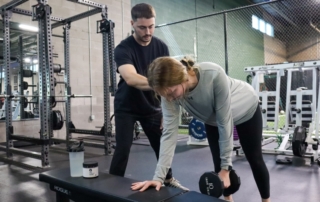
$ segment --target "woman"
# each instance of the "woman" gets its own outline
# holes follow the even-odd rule
[[[207,137],[214,163],[215,171],[222,178],[225,187],[230,186],[229,173],[232,167],[233,135],[233,126],[235,125],[238,132],[240,142],[245,155],[250,165],[263,202],[269,202],[270,192],[269,173],[263,159],[261,146],[262,132],[262,118],[258,102],[258,97],[253,88],[245,82],[228,77],[223,69],[216,64],[209,62],[205,62],[195,66],[192,60],[185,58],[179,62],[179,61],[169,57],[162,57],[155,60],[150,64],[147,77],[150,86],[156,93],[164,98],[161,103],[163,114],[163,134],[161,140],[161,144],[160,155],[154,177],[152,181],[139,182],[132,184],[132,189],[143,191],[150,186],[155,186],[158,191],[165,178],[166,173],[171,166],[178,134],[179,114],[180,105],[195,118],[205,123]],[[224,195],[226,200],[232,201],[232,196]]]

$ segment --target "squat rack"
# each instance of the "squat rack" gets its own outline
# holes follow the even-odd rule
[[[15,8],[16,7],[28,1],[29,0],[14,0],[0,7],[0,11],[2,15],[4,38],[3,40],[4,46],[3,52],[4,56],[6,71],[5,83],[6,87],[6,98],[5,102],[6,106],[6,147],[0,146],[0,150],[6,152],[7,160],[12,161],[13,153],[33,158],[40,159],[43,167],[49,167],[49,147],[50,135],[52,135],[51,108],[51,97],[54,96],[52,52],[51,31],[50,21],[53,20],[58,21],[62,20],[61,18],[51,17],[51,8],[47,4],[47,0],[38,0],[38,4],[34,5],[32,12],[26,10]],[[41,123],[40,138],[36,138],[14,135],[14,130],[12,124],[12,108],[11,104],[12,92],[10,77],[10,28],[9,26],[12,13],[16,13],[28,16],[32,16],[32,20],[37,20],[39,25],[39,35],[38,39],[39,47],[39,97]],[[33,142],[42,145],[41,153],[37,152],[14,148],[12,139]],[[22,60],[22,54],[20,59]],[[24,97],[23,95],[18,97]]]
[[[86,134],[105,135],[105,140],[104,145],[97,143],[85,143],[89,146],[98,146],[104,148],[106,154],[112,155],[110,113],[110,101],[109,94],[114,95],[116,88],[116,75],[113,51],[114,47],[114,35],[113,31],[114,25],[112,21],[107,19],[107,13],[106,6],[88,0],[70,1],[82,4],[96,7],[96,8],[69,18],[63,19],[51,16],[51,8],[48,4],[48,0],[37,0],[38,4],[32,6],[33,10],[32,12],[21,9],[13,8],[29,0],[13,0],[13,1],[0,7],[3,18],[4,26],[4,53],[6,72],[6,95],[0,95],[6,98],[6,135],[7,143],[6,147],[0,146],[0,150],[6,152],[8,157],[3,159],[14,162],[11,158],[13,153],[39,159],[41,159],[42,167],[48,167],[49,146],[51,141],[64,142],[69,146],[72,132]],[[101,12],[102,20],[97,21],[97,33],[102,33],[103,39],[103,65],[104,95],[104,125],[101,131],[96,131],[77,129],[73,126],[71,119],[71,113],[70,98],[79,97],[92,97],[71,94],[69,71],[70,66],[69,39],[69,31],[71,22],[96,14]],[[10,34],[9,23],[12,12],[28,16],[32,16],[32,19],[38,21],[39,27],[39,35],[38,39],[39,53],[39,94],[40,116],[41,122],[40,139],[36,138],[19,135],[13,135],[13,130],[11,114],[12,111],[10,103],[13,97],[29,97],[26,95],[13,96],[11,92],[10,77]],[[60,97],[65,97],[66,108],[67,110],[66,117],[67,133],[66,140],[53,138],[53,130],[51,117],[53,105],[55,101],[54,80],[54,71],[52,47],[52,34],[51,29],[55,28],[60,26],[64,26],[65,58],[65,95]],[[41,153],[19,149],[13,147],[13,139],[36,143],[42,146]],[[51,25],[50,20],[58,22]]]
[[[94,7],[94,9],[85,12],[52,24],[52,29],[62,26],[64,30],[63,35],[64,40],[65,78],[65,93],[71,95],[70,78],[70,48],[69,50],[70,42],[69,31],[71,27],[71,23],[98,13],[101,13],[102,20],[97,21],[97,33],[102,33],[103,43],[102,42],[103,50],[103,76],[104,98],[104,124],[100,131],[81,129],[77,129],[74,125],[71,119],[71,111],[70,98],[65,99],[66,115],[66,140],[55,138],[51,139],[58,142],[66,142],[67,146],[72,140],[72,133],[87,134],[101,136],[105,136],[104,144],[85,141],[85,145],[95,147],[104,148],[107,155],[112,155],[113,153],[111,141],[111,134],[110,109],[110,92],[113,97],[116,90],[116,76],[114,58],[113,50],[114,48],[114,23],[110,20],[108,20],[107,10],[107,6],[87,0],[67,0],[69,1],[88,6]]]

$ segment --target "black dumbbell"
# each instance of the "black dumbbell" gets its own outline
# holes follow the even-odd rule
[[[231,170],[229,173],[230,182],[230,186],[228,188],[224,188],[224,186],[223,182],[217,173],[213,172],[206,172],[200,177],[199,184],[199,188],[201,193],[204,194],[218,198],[224,193],[227,196],[235,193],[239,188],[241,184],[240,177],[236,174],[235,170]]]

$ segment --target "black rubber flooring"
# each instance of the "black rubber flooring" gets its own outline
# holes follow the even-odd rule
[[[320,167],[316,164],[310,165],[309,159],[297,158],[293,158],[293,164],[289,165],[280,165],[275,163],[276,155],[266,155],[265,153],[264,158],[270,173],[271,185],[271,198],[273,202],[320,202]],[[50,190],[48,185],[38,181],[38,175],[41,170],[26,169],[15,165],[9,165],[0,161],[0,202],[19,202],[23,201],[38,202],[51,202],[55,201],[55,194]],[[188,146],[185,139],[181,139],[178,143],[172,167],[174,175],[183,185],[195,191],[199,191],[198,184],[199,177],[206,171],[213,170],[213,164],[209,149],[208,147],[200,146]],[[156,158],[150,146],[134,144],[131,150],[131,154],[126,173],[126,177],[142,180],[152,179],[156,163]],[[234,196],[235,202],[259,202],[261,200],[248,163],[244,156],[238,156],[234,155],[233,160],[234,167],[241,178],[242,184],[239,191]],[[65,145],[62,144],[51,147],[49,156],[50,162],[50,169],[69,167],[68,155],[65,151]],[[99,162],[99,171],[108,172],[109,167],[112,156],[105,156],[102,149],[86,147],[85,160],[94,160]],[[33,165],[40,165],[40,161],[25,157],[18,157],[17,155],[16,160]],[[35,151],[40,151],[40,146],[25,147],[23,148]]]

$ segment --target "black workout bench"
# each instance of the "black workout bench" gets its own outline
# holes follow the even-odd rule
[[[137,182],[137,180],[116,176],[105,173],[99,173],[99,177],[91,179],[87,179],[80,177],[70,177],[70,168],[65,168],[63,169],[51,170],[39,174],[39,180],[49,184],[51,190],[56,192],[56,202],[69,202],[70,199],[76,202],[87,202],[91,201],[98,202],[168,202],[191,202],[195,201],[208,202],[222,202],[223,200],[198,193],[193,191],[189,192],[185,192],[177,188],[163,187],[158,192],[153,188],[147,190],[143,192],[133,191],[129,188],[133,182]]]

